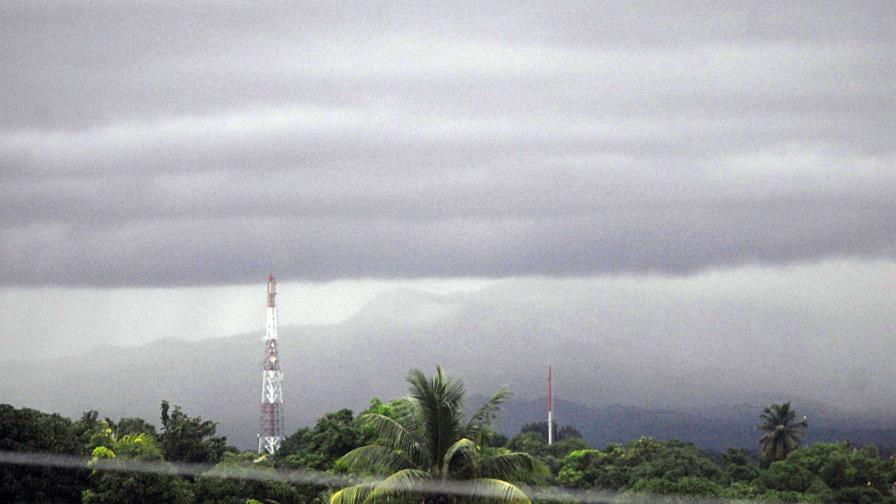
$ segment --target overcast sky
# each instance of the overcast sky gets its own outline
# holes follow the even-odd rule
[[[841,276],[891,279],[896,251],[896,9],[893,2],[682,2],[411,4],[390,3],[286,6],[271,2],[181,3],[7,1],[0,3],[0,334],[8,350],[34,340],[41,349],[65,349],[107,337],[128,321],[132,343],[172,335],[233,333],[246,330],[258,316],[246,303],[271,271],[312,301],[293,313],[295,324],[341,321],[384,288],[414,286],[441,293],[478,288],[499,280],[526,277],[649,277],[660,282],[713,278],[711,271],[727,271],[723,278],[747,278],[758,269],[803,278],[812,288],[825,289],[828,277],[803,275],[803,265],[835,260]],[[879,305],[886,289],[862,292],[864,304]],[[884,318],[868,331],[877,334],[893,321]],[[730,288],[763,285],[731,280]]]

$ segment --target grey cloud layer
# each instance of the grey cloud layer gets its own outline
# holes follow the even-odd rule
[[[425,9],[415,5],[354,7],[310,6],[289,11],[272,4],[181,6],[174,4],[3,4],[0,55],[0,278],[6,284],[159,285],[252,281],[271,268],[290,278],[559,274],[633,271],[688,272],[716,266],[797,261],[847,255],[895,257],[896,245],[896,15],[890,3],[728,4],[724,7],[636,4],[543,5]]]

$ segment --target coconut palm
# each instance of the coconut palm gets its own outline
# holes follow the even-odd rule
[[[799,422],[794,422],[796,415],[789,402],[781,404],[774,404],[766,408],[761,416],[762,422],[757,428],[765,432],[759,441],[762,446],[761,455],[768,462],[785,459],[789,453],[800,446],[801,440],[808,425],[805,417]]]
[[[466,422],[463,409],[464,387],[461,380],[447,378],[438,366],[435,375],[429,378],[419,370],[412,370],[406,378],[410,385],[408,398],[395,402],[390,415],[374,414],[362,415],[359,420],[372,428],[378,437],[373,444],[360,447],[344,455],[340,461],[352,471],[369,474],[388,475],[384,479],[342,489],[331,496],[330,504],[346,504],[417,501],[428,503],[446,503],[484,500],[503,503],[530,503],[528,496],[508,479],[520,481],[547,474],[547,467],[531,455],[486,447],[485,443],[492,432],[491,427],[501,404],[510,394],[506,387],[500,390]],[[449,480],[465,480],[462,493],[456,487],[445,484]]]

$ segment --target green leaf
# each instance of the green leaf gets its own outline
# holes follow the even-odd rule
[[[421,493],[418,483],[426,480],[430,477],[427,472],[417,469],[404,469],[393,474],[376,484],[365,502],[369,503],[384,502],[411,495]]]
[[[510,452],[496,455],[484,458],[479,461],[479,475],[487,478],[508,479],[526,479],[537,476],[546,476],[550,473],[550,469],[542,462],[535,457],[527,453],[517,452]]]
[[[484,404],[475,412],[467,424],[465,429],[467,437],[476,439],[481,432],[492,424],[497,417],[501,405],[513,395],[507,386],[503,386]]]
[[[420,443],[417,437],[406,427],[394,419],[384,415],[378,414],[366,414],[360,417],[362,422],[366,425],[371,427],[377,434],[379,438],[377,443],[391,450],[397,450],[406,454],[408,458],[415,460],[419,460],[420,456]]]
[[[408,468],[414,466],[409,459],[400,453],[382,446],[374,445],[367,445],[355,449],[340,458],[337,463],[343,464],[349,469],[354,471],[375,473],[382,474]]]
[[[330,500],[330,504],[363,504],[372,491],[374,484],[372,483],[364,483],[342,489],[331,495]]]
[[[463,438],[453,444],[447,451],[442,461],[441,474],[444,478],[453,472],[451,470],[455,457],[459,455],[467,459],[467,466],[474,465],[476,454],[476,444],[471,439]]]
[[[496,479],[486,478],[480,478],[478,479],[468,480],[468,494],[473,502],[482,502],[508,504],[531,504],[529,497],[520,489],[516,486],[510,483]]]

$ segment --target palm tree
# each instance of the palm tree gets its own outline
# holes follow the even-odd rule
[[[360,421],[373,428],[378,438],[374,443],[352,450],[339,460],[350,469],[357,472],[388,475],[385,479],[344,488],[331,496],[330,504],[352,504],[422,500],[426,504],[459,502],[471,500],[489,500],[502,503],[530,503],[528,496],[518,487],[506,480],[522,480],[547,474],[547,467],[531,455],[502,449],[488,448],[485,444],[492,432],[491,425],[501,405],[511,395],[506,387],[501,389],[466,422],[463,409],[464,387],[460,380],[447,378],[438,366],[435,374],[431,379],[419,370],[412,370],[406,378],[410,385],[408,398],[396,402],[390,415],[367,414],[360,417]],[[464,492],[458,492],[444,484],[448,480],[465,480]]]
[[[761,416],[762,422],[757,428],[765,433],[758,442],[762,445],[761,456],[768,462],[785,459],[789,453],[800,446],[801,440],[808,425],[805,415],[800,422],[794,422],[796,415],[789,402],[781,404],[774,404],[766,408]]]

